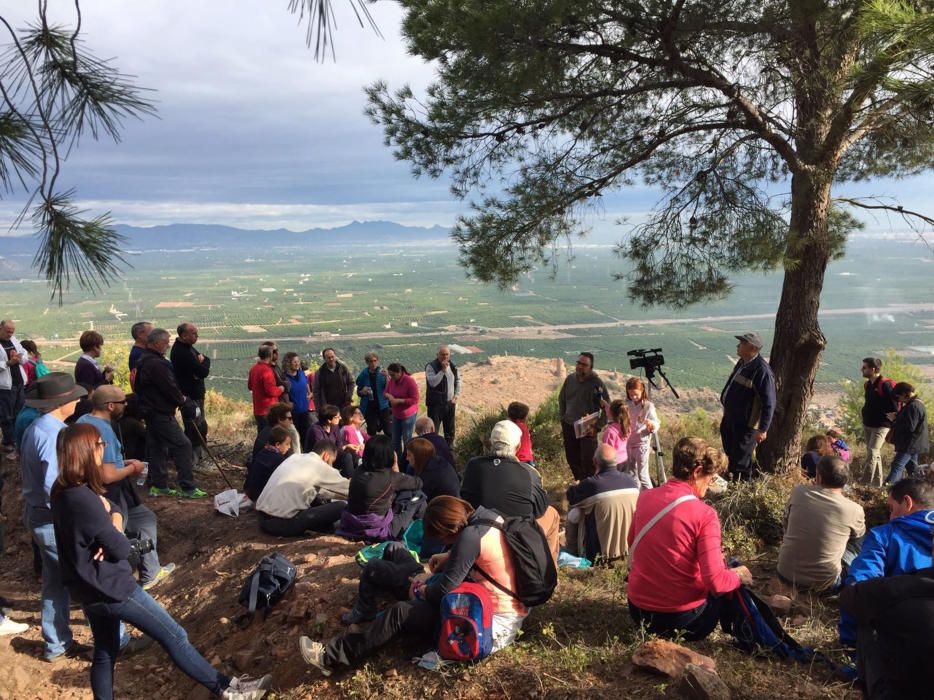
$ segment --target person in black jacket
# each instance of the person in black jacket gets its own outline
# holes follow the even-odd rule
[[[422,479],[422,490],[429,501],[437,496],[444,495],[460,497],[460,482],[457,474],[453,466],[443,458],[435,453],[434,445],[426,438],[414,438],[406,444],[407,460],[410,472]]]
[[[881,700],[928,697],[934,684],[934,666],[930,663],[934,655],[934,569],[926,568],[909,574],[871,579],[845,587],[840,595],[840,607],[855,619],[858,625],[857,646],[857,665],[859,681],[864,687],[868,698]]]
[[[894,484],[901,480],[906,467],[910,477],[914,475],[919,463],[919,456],[928,452],[930,448],[929,429],[925,406],[918,398],[912,385],[906,382],[899,382],[893,389],[893,393],[902,408],[896,413],[888,414],[889,419],[894,421],[892,429],[895,456],[891,464],[890,471],[885,483]]]
[[[892,425],[892,420],[887,416],[898,411],[898,405],[893,392],[895,383],[881,374],[882,360],[874,357],[867,357],[862,360],[861,373],[864,379],[864,404],[861,411],[864,435],[867,452],[863,477],[870,485],[881,486],[883,482],[882,451],[888,433]]]
[[[195,465],[202,459],[204,447],[202,439],[207,437],[208,429],[204,410],[205,390],[205,378],[210,374],[211,360],[193,347],[199,336],[198,328],[195,324],[184,322],[177,327],[177,336],[170,353],[170,359],[177,384],[182,393],[195,403],[198,409],[191,418],[183,418],[185,433],[193,447]]]
[[[770,366],[760,355],[763,342],[759,333],[751,332],[735,336],[738,341],[737,350],[738,359],[720,395],[720,401],[723,406],[723,417],[720,424],[720,430],[723,448],[729,459],[729,472],[734,479],[743,480],[753,478],[752,454],[757,445],[766,439],[776,405],[775,380]]]
[[[139,399],[140,409],[147,426],[147,449],[150,459],[150,496],[179,495],[189,498],[204,498],[208,494],[195,486],[192,473],[193,461],[192,445],[176,421],[175,412],[186,404],[186,398],[177,385],[171,364],[165,357],[169,342],[169,332],[158,327],[149,333],[147,346],[136,366],[135,390]],[[169,487],[165,450],[170,451],[177,470],[180,492]]]
[[[263,448],[255,453],[248,469],[244,484],[244,492],[252,501],[256,502],[268,482],[271,475],[292,452],[292,438],[289,430],[281,425],[276,425],[269,429]]]
[[[452,444],[455,436],[455,419],[456,405],[461,391],[461,382],[456,365],[451,360],[451,354],[448,347],[443,345],[438,348],[436,359],[428,363],[425,368],[426,389],[425,398],[427,412],[437,429],[443,429],[444,437],[448,444]]]
[[[190,643],[184,629],[136,582],[127,559],[131,552],[130,543],[122,532],[122,516],[103,495],[102,459],[104,446],[99,431],[91,424],[77,424],[67,428],[60,434],[57,452],[59,471],[51,492],[51,512],[63,581],[72,597],[82,605],[94,638],[94,658],[91,667],[91,685],[96,700],[113,698],[113,674],[119,646],[119,626],[121,621],[128,622],[158,641],[180,669],[221,698],[242,700],[262,698],[271,682],[269,675],[254,681],[242,678],[231,678],[213,668]]]

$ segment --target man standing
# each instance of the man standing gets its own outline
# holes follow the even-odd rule
[[[337,359],[336,352],[333,348],[327,348],[321,352],[324,363],[315,374],[313,385],[313,396],[315,405],[319,410],[324,406],[329,404],[341,408],[349,405],[353,402],[354,381],[346,365]]]
[[[277,385],[282,388],[283,391],[278,401],[287,404],[291,406],[292,402],[290,396],[290,385],[286,377],[284,369],[280,363],[280,358],[279,349],[276,343],[272,341],[266,341],[261,345],[270,347],[272,352],[270,365]]]
[[[21,462],[25,522],[41,555],[42,563],[41,624],[45,644],[43,659],[51,662],[66,656],[72,657],[88,653],[92,648],[74,641],[69,622],[70,596],[63,582],[50,508],[50,493],[58,474],[56,445],[59,432],[65,428],[64,420],[72,414],[79,399],[87,394],[84,388],[77,386],[70,375],[60,372],[51,372],[33,383],[25,403],[43,413],[27,429],[23,439]]]
[[[574,372],[567,377],[559,393],[558,401],[566,459],[575,479],[579,481],[588,477],[592,472],[593,457],[597,446],[597,426],[592,427],[586,434],[580,437],[576,435],[574,423],[584,417],[596,412],[601,412],[604,404],[608,402],[609,396],[604,384],[594,370],[594,357],[592,353],[584,352],[578,356]],[[605,418],[602,414],[597,424],[605,422]]]
[[[455,433],[455,410],[461,386],[456,365],[451,360],[451,354],[448,347],[443,345],[438,348],[437,358],[425,366],[426,389],[425,400],[428,415],[432,420],[436,427],[443,428],[444,437],[449,445],[453,444]]]
[[[153,329],[153,324],[147,321],[139,321],[131,326],[131,336],[134,340],[134,344],[131,348],[129,354],[128,363],[131,374],[131,384],[134,377],[136,365],[147,346],[147,342],[148,335]]]
[[[263,344],[258,348],[257,361],[251,369],[248,376],[248,388],[252,395],[253,411],[258,435],[267,424],[266,417],[271,406],[279,401],[280,396],[283,392],[283,388],[277,384],[275,374],[272,367],[273,359],[273,350],[271,345]]]
[[[893,390],[895,383],[881,375],[882,360],[874,357],[867,357],[862,360],[861,374],[865,380],[864,387],[865,400],[862,410],[862,418],[867,455],[864,470],[864,478],[870,485],[881,486],[883,482],[882,459],[881,452],[887,435],[892,426],[892,421],[887,414],[898,412],[898,405]]]
[[[27,353],[15,336],[15,323],[10,320],[2,320],[0,324],[0,427],[3,449],[8,455],[15,453],[14,436],[14,429],[16,417],[24,405],[24,394],[26,382],[26,373],[22,365],[27,357]]]
[[[186,322],[177,326],[177,335],[170,354],[170,359],[177,384],[182,393],[195,403],[198,409],[190,419],[183,416],[185,433],[194,448],[194,462],[200,461],[204,448],[202,438],[206,438],[208,429],[204,411],[205,387],[205,379],[210,372],[211,360],[193,347],[199,337],[197,325]]]
[[[147,347],[138,363],[135,386],[142,415],[147,425],[146,445],[150,461],[150,496],[177,495],[187,498],[204,498],[208,494],[194,485],[192,470],[192,445],[179,426],[175,417],[175,411],[186,404],[186,398],[179,389],[170,362],[164,357],[169,345],[169,332],[158,327],[149,333]],[[178,474],[179,492],[169,487],[166,460],[166,451],[171,453]]]
[[[723,406],[723,417],[720,424],[720,430],[723,448],[729,459],[729,471],[733,478],[739,480],[750,479],[753,475],[752,454],[756,446],[765,439],[774,413],[776,401],[775,382],[771,368],[760,354],[763,343],[760,334],[753,332],[735,336],[738,341],[737,350],[738,359],[720,395],[720,401]]]

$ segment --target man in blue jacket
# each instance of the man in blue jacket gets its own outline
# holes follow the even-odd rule
[[[869,579],[906,574],[932,566],[932,533],[934,522],[934,484],[921,480],[903,479],[892,486],[889,492],[888,503],[890,511],[890,521],[869,531],[864,540],[860,553],[853,562],[844,581],[844,587]],[[846,613],[842,611],[839,627],[841,642],[853,646],[856,642],[856,622]]]
[[[750,479],[753,475],[752,454],[756,446],[766,439],[776,404],[775,380],[771,368],[760,354],[763,344],[760,334],[753,332],[735,336],[739,342],[737,346],[738,359],[720,395],[720,401],[723,406],[723,417],[720,424],[720,431],[724,451],[729,459],[729,471],[734,479]]]

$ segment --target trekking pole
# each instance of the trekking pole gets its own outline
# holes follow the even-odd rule
[[[215,464],[217,468],[227,485],[232,489],[234,488],[227,476],[221,467],[219,460],[215,456],[209,447],[203,435],[195,422],[191,421],[191,427],[193,428],[206,452]]]

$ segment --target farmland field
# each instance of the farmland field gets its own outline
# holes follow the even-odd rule
[[[68,292],[61,307],[49,300],[47,285],[34,279],[0,280],[0,315],[16,319],[18,336],[37,338],[47,360],[73,361],[79,353],[76,340],[81,331],[94,327],[111,343],[129,343],[129,326],[142,318],[172,330],[182,320],[198,323],[201,333],[200,349],[214,359],[209,385],[232,397],[246,397],[245,377],[260,341],[275,338],[283,351],[294,350],[313,360],[322,348],[333,345],[354,370],[361,368],[364,351],[377,348],[384,364],[397,359],[415,371],[431,358],[439,342],[454,343],[473,354],[454,354],[461,363],[501,354],[570,358],[583,349],[595,351],[598,367],[628,369],[628,349],[664,347],[669,377],[676,386],[719,388],[736,345],[733,334],[750,329],[762,332],[768,348],[781,282],[780,274],[738,276],[734,293],[727,299],[682,310],[638,308],[627,300],[624,283],[611,278],[623,269],[609,246],[583,246],[553,274],[547,269],[525,277],[513,289],[501,290],[469,280],[457,263],[456,249],[440,240],[409,244],[332,246],[286,244],[270,235],[251,246],[154,250],[127,254],[131,267],[121,281],[95,295]],[[824,383],[858,375],[860,357],[891,348],[934,370],[934,289],[931,251],[919,244],[864,239],[851,242],[846,257],[830,266],[822,302],[822,326],[830,344],[817,379]],[[18,264],[28,263],[28,257],[20,254]]]

